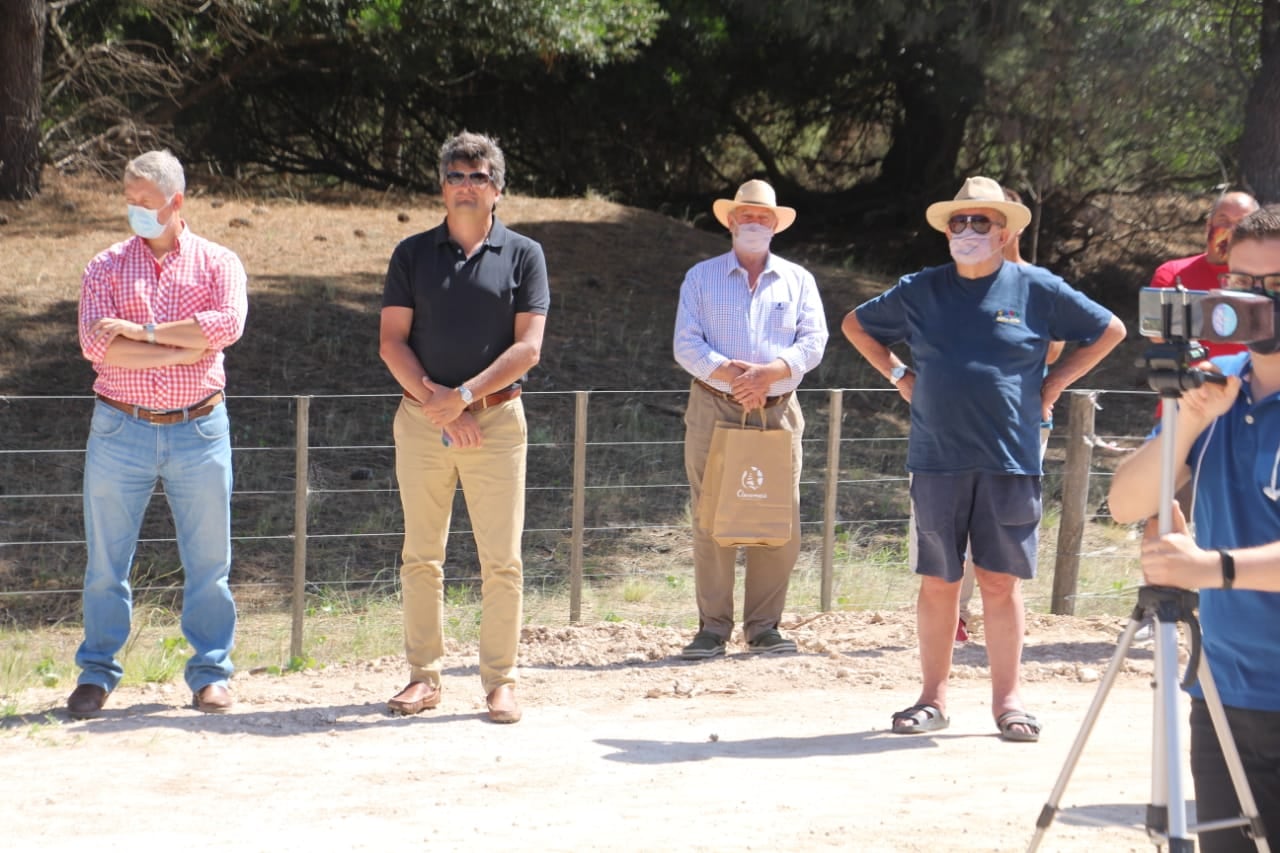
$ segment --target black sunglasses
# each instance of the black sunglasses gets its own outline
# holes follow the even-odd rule
[[[1280,295],[1280,273],[1257,275],[1235,272],[1220,273],[1217,280],[1221,288],[1227,290],[1256,292],[1266,295]]]
[[[478,171],[467,173],[460,171],[447,171],[445,177],[446,182],[451,186],[460,186],[466,183],[473,187],[482,187],[492,181],[492,177],[489,173]]]
[[[971,225],[974,232],[980,235],[986,235],[994,224],[1000,227],[1000,223],[993,222],[990,218],[984,215],[975,214],[973,215],[956,215],[951,217],[948,222],[948,229],[954,235],[959,235],[964,231],[967,225]]]

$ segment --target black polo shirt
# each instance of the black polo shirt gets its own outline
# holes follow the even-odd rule
[[[489,234],[481,248],[470,258],[450,239],[446,223],[404,239],[394,250],[384,284],[383,307],[406,307],[414,311],[409,343],[432,381],[454,388],[484,370],[514,343],[514,318],[517,313],[547,314],[550,302],[549,287],[543,250],[537,242],[508,229],[495,217]]]

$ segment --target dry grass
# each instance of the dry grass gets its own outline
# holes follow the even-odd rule
[[[348,596],[338,612],[355,613],[395,592],[400,507],[393,493],[390,419],[396,386],[377,357],[377,322],[383,273],[393,247],[403,237],[435,225],[443,215],[438,198],[350,192],[305,193],[284,187],[275,197],[247,197],[234,188],[193,187],[183,213],[194,231],[236,249],[250,273],[250,316],[245,338],[227,353],[238,465],[234,525],[239,536],[286,537],[293,528],[293,394],[389,396],[317,399],[311,411],[312,446],[349,448],[312,451],[313,532],[372,534],[311,543],[308,565],[319,603]],[[534,618],[566,618],[567,514],[573,400],[560,393],[576,390],[670,392],[592,395],[590,471],[592,491],[589,527],[614,528],[588,537],[586,616],[685,624],[691,612],[691,584],[686,501],[679,443],[685,376],[670,356],[670,342],[680,282],[689,265],[727,249],[725,234],[597,198],[545,199],[506,197],[498,209],[504,222],[544,244],[554,300],[542,362],[529,383],[530,481],[562,490],[531,493],[529,529],[525,558]],[[48,176],[45,195],[26,204],[0,203],[0,299],[0,395],[43,399],[0,402],[0,450],[31,449],[42,453],[0,453],[0,542],[80,539],[79,467],[88,415],[83,398],[89,393],[93,373],[77,351],[75,320],[81,270],[94,254],[127,234],[117,187],[88,179]],[[857,440],[841,455],[842,479],[870,479],[870,485],[842,487],[837,518],[870,519],[843,527],[838,548],[836,602],[840,608],[908,606],[915,591],[900,554],[906,492],[875,478],[900,478],[904,409],[837,332],[844,312],[889,284],[896,275],[867,275],[838,265],[810,263],[821,285],[832,335],[827,357],[805,386],[877,389],[845,394],[844,435]],[[289,543],[267,538],[237,543],[237,598],[250,615],[278,608],[289,588]],[[79,545],[0,549],[0,590],[77,590],[84,556]],[[74,593],[0,600],[0,613],[24,623],[78,618],[78,596]],[[180,575],[171,544],[140,547],[134,582],[138,587],[168,585]],[[1092,524],[1086,551],[1102,553],[1092,591],[1108,594],[1133,568],[1107,566],[1116,531]],[[821,396],[801,397],[811,409],[805,471],[821,478],[826,431]],[[1113,403],[1099,432],[1137,435],[1151,407],[1140,400]],[[1091,387],[1132,388],[1134,341],[1090,378]],[[797,610],[817,606],[816,554],[809,546],[791,600]],[[451,579],[464,587],[476,577],[469,537],[452,538]],[[163,503],[156,501],[143,536],[169,535]],[[782,236],[774,248],[800,260],[810,249]],[[2,500],[4,494],[66,494],[39,502]],[[822,486],[806,486],[803,505],[817,507]],[[1047,590],[1032,589],[1032,605],[1047,609]],[[351,496],[343,491],[358,486],[385,490]],[[657,525],[650,531],[627,531],[627,524]],[[454,529],[468,526],[460,503]],[[168,604],[172,593],[148,600]]]

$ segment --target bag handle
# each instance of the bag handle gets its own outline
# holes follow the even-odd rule
[[[758,411],[760,415],[760,427],[763,431],[767,429],[767,423],[764,406],[762,406],[755,410],[748,410],[744,407],[740,422],[740,429],[747,429],[747,421],[750,411]]]

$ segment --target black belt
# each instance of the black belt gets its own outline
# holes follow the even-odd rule
[[[100,394],[96,395],[97,399],[107,405],[140,420],[153,424],[166,425],[188,422],[208,415],[225,399],[221,390],[187,408],[159,411],[125,403],[108,398]]]
[[[699,379],[695,379],[694,384],[717,397],[740,406],[742,405],[735,399],[731,393],[722,391],[707,383]],[[771,408],[786,402],[791,396],[791,392],[782,395],[766,397],[765,402],[762,408]]]

